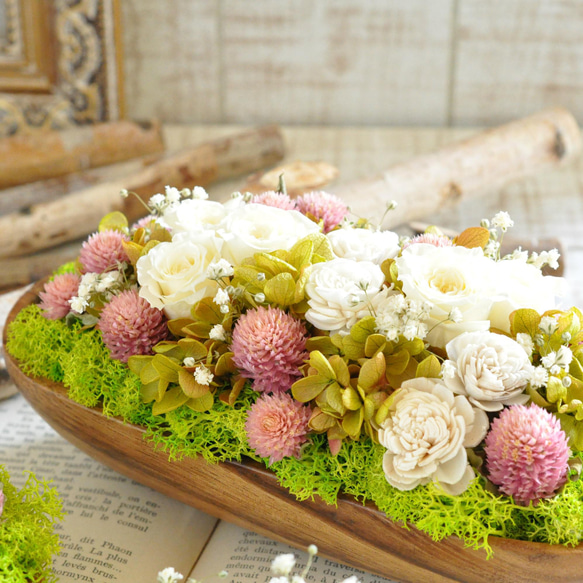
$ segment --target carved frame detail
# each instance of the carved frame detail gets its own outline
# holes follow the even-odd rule
[[[62,129],[73,126],[118,119],[123,116],[122,57],[121,50],[121,25],[119,0],[2,0],[4,5],[4,38],[0,40],[0,136],[45,129]]]

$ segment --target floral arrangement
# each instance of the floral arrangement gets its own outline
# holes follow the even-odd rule
[[[33,474],[29,474],[25,485],[19,490],[10,483],[10,477],[5,467],[0,464],[0,580],[18,583],[26,583],[33,581],[53,582],[57,580],[52,571],[52,557],[59,552],[58,536],[54,531],[54,524],[63,517],[61,502],[55,489],[48,486],[46,482],[37,480]]]
[[[212,201],[201,187],[179,191],[171,187],[149,199],[147,216],[132,226],[120,212],[105,216],[96,232],[84,243],[77,262],[60,270],[40,293],[41,304],[25,309],[10,328],[8,347],[26,372],[64,382],[71,397],[86,405],[102,404],[104,411],[147,426],[150,438],[174,457],[203,454],[210,462],[247,457],[263,460],[300,500],[317,494],[331,504],[341,490],[363,500],[371,499],[394,520],[415,524],[437,539],[454,533],[473,546],[486,546],[489,534],[553,543],[579,544],[583,530],[583,488],[579,479],[583,446],[583,315],[579,309],[558,310],[556,299],[564,290],[564,280],[541,274],[542,266],[557,267],[558,251],[531,254],[520,249],[501,257],[500,242],[513,221],[504,211],[452,239],[434,229],[408,240],[363,220],[350,221],[347,205],[331,194],[316,191],[292,200],[282,190],[253,196],[237,193],[225,204]]]

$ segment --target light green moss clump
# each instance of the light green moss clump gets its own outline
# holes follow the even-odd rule
[[[487,539],[493,535],[530,541],[575,545],[581,541],[583,530],[583,480],[570,481],[556,497],[526,508],[516,505],[507,497],[497,496],[485,489],[485,479],[478,477],[460,497],[447,496],[432,484],[403,493],[387,483],[382,471],[383,448],[367,440],[344,443],[338,456],[330,456],[325,437],[316,435],[302,449],[302,459],[288,458],[269,466],[284,487],[301,500],[320,498],[329,504],[335,504],[341,491],[363,502],[372,501],[394,521],[406,526],[413,524],[437,541],[454,534],[471,546],[491,552]],[[86,406],[102,405],[105,415],[114,415],[147,428],[146,437],[169,454],[171,460],[201,455],[211,463],[248,457],[259,459],[247,444],[245,430],[247,411],[258,396],[250,388],[245,388],[234,407],[226,406],[215,396],[215,405],[211,411],[199,414],[184,406],[163,416],[152,416],[151,406],[141,403],[139,379],[123,364],[111,359],[97,330],[81,330],[79,325],[67,326],[64,322],[45,320],[37,306],[29,306],[22,311],[9,329],[8,351],[19,360],[23,371],[30,376],[42,376],[64,383],[72,399]]]
[[[54,531],[54,524],[63,517],[61,502],[55,489],[49,486],[47,482],[38,480],[29,473],[26,483],[20,491],[10,483],[9,475],[4,466],[0,466],[0,482],[3,486],[5,498],[4,510],[0,519],[0,581],[15,583],[29,583],[33,581],[54,582],[58,580],[52,573],[52,557],[60,552],[58,536]]]

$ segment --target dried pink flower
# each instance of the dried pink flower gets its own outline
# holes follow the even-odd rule
[[[4,506],[5,498],[5,496],[2,490],[0,490],[0,516],[2,515]]]
[[[83,243],[79,258],[79,260],[83,268],[84,272],[102,273],[116,267],[118,262],[129,261],[128,257],[123,247],[122,242],[128,238],[121,232],[114,230],[105,230],[91,235],[88,240]]]
[[[420,234],[412,238],[404,244],[402,248],[403,250],[411,245],[421,243],[429,244],[433,245],[437,247],[448,247],[453,246],[453,241],[448,237],[444,235],[441,235],[425,233],[424,234]]]
[[[321,191],[316,191],[304,194],[296,200],[298,210],[304,214],[310,214],[319,220],[323,220],[324,226],[324,232],[327,233],[334,229],[348,215],[348,207],[338,196]]]
[[[64,318],[71,310],[70,299],[77,295],[77,293],[80,281],[80,277],[76,274],[70,273],[66,273],[56,276],[50,281],[45,284],[44,290],[38,294],[42,302],[38,305],[43,311],[43,317],[54,320]]]
[[[154,345],[167,338],[169,333],[166,323],[166,319],[162,311],[149,305],[148,301],[139,296],[137,290],[127,290],[114,297],[103,309],[97,327],[101,332],[103,341],[109,350],[112,358],[126,363],[128,358],[133,355],[150,354]]]
[[[150,227],[153,221],[157,218],[153,215],[148,215],[144,217],[143,217],[134,223],[131,227],[131,231],[134,232],[140,228],[142,228],[146,229]]]
[[[233,360],[244,377],[254,379],[253,388],[258,391],[273,392],[283,392],[289,389],[293,383],[301,374],[298,368],[308,356],[305,350],[306,340],[306,330],[302,322],[278,308],[269,307],[260,307],[249,311],[240,317],[233,331],[233,338],[231,349],[234,353]]]
[[[301,445],[307,440],[308,424],[311,414],[310,408],[295,400],[287,393],[261,396],[249,410],[246,425],[247,438],[250,446],[260,457],[269,457],[269,464],[290,456],[298,457]]]
[[[535,404],[529,406],[515,405],[505,409],[493,423],[485,441],[485,450],[490,480],[497,485],[504,494],[512,496],[517,503],[527,506],[531,501],[536,504],[540,499],[551,497],[555,491],[566,482],[568,469],[568,460],[571,454],[564,431],[562,431],[558,418]]]
[[[296,210],[296,202],[287,195],[279,192],[271,191],[266,191],[253,197],[251,201],[252,203],[261,204],[285,210]]]

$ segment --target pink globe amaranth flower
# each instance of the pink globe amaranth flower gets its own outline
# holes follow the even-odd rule
[[[44,290],[38,294],[42,302],[38,305],[43,311],[43,317],[54,320],[63,318],[72,310],[68,300],[77,295],[80,279],[77,274],[69,273],[66,273],[56,276],[50,281],[45,284]]]
[[[150,227],[153,220],[154,222],[156,218],[154,215],[148,215],[144,217],[143,217],[134,223],[131,227],[131,232],[135,232],[136,231],[140,228],[144,228],[145,229]]]
[[[301,445],[307,441],[308,424],[311,414],[310,408],[295,400],[287,392],[273,395],[262,395],[249,410],[245,428],[249,445],[260,457],[269,457],[269,465],[286,457],[294,456],[298,458]]]
[[[88,240],[83,243],[79,258],[79,260],[83,268],[84,272],[102,273],[116,267],[118,262],[129,261],[129,258],[123,248],[122,242],[128,239],[123,233],[115,230],[105,230],[91,235]]]
[[[97,327],[101,332],[103,341],[114,359],[126,362],[130,356],[137,355],[150,354],[157,343],[167,338],[169,334],[166,322],[166,318],[161,310],[150,306],[146,299],[139,297],[137,290],[126,290],[113,298],[102,310]]]
[[[253,389],[257,391],[274,392],[283,392],[289,389],[295,380],[302,376],[299,369],[307,355],[305,348],[306,342],[306,330],[302,322],[278,308],[268,307],[260,307],[249,311],[240,317],[233,331],[233,338],[231,349],[234,355],[232,360],[240,370],[243,377],[253,379]]]
[[[449,247],[453,246],[453,241],[448,237],[444,235],[441,235],[425,233],[424,234],[420,234],[412,238],[404,244],[402,248],[403,250],[412,245],[420,243],[430,244],[439,247]]]
[[[529,406],[515,405],[503,410],[499,417],[495,419],[485,440],[486,461],[490,479],[505,494],[513,497],[516,502],[523,505],[528,505],[530,501],[537,503],[540,499],[551,497],[556,490],[566,482],[568,471],[568,460],[571,454],[564,431],[562,431],[558,418],[535,404]]]
[[[251,201],[252,203],[261,204],[285,210],[296,210],[296,202],[293,200],[286,194],[274,191],[267,191],[265,192],[254,196]]]
[[[316,191],[304,194],[296,200],[298,210],[304,214],[310,214],[319,220],[323,220],[324,226],[324,232],[328,233],[341,223],[348,213],[348,207],[338,196],[321,191]]]

